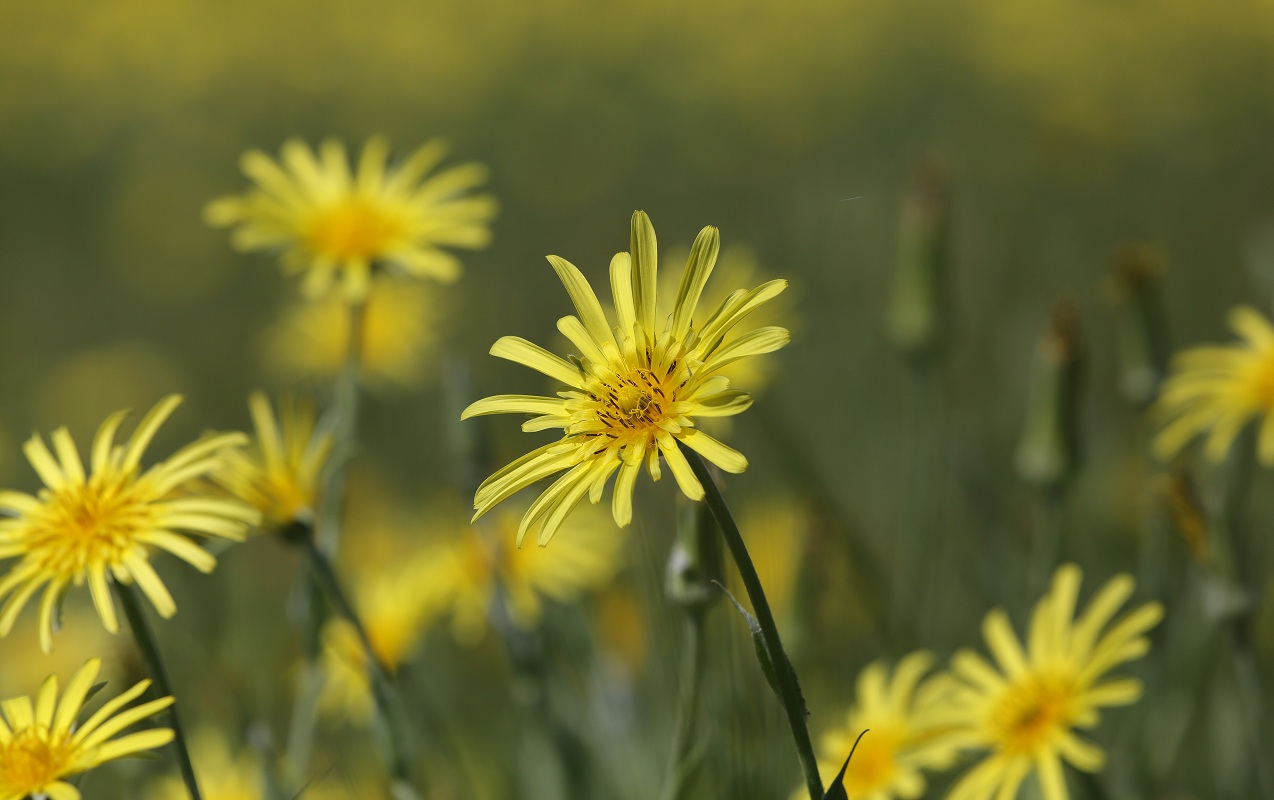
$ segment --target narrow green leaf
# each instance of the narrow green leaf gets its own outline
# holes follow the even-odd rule
[[[824,796],[824,800],[848,800],[848,794],[843,784],[843,780],[849,764],[858,745],[862,738],[869,730],[865,729],[857,737],[842,767]]]

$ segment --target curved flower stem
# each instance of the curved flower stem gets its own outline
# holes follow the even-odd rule
[[[677,713],[677,724],[674,734],[670,767],[662,796],[663,800],[681,800],[685,798],[695,772],[698,761],[692,750],[697,727],[699,698],[703,680],[705,655],[704,616],[703,610],[690,610],[686,612],[685,627],[685,657],[682,692]]]
[[[726,503],[707,467],[697,453],[678,440],[678,445],[705,491],[705,500],[723,534],[727,546],[736,565],[759,624],[765,648],[771,660],[779,697],[786,713],[811,800],[824,800],[823,788],[807,724],[807,712],[795,672],[782,646],[777,627],[762,586],[743,539]]]
[[[155,687],[161,696],[175,696],[155,637],[146,619],[134,586],[112,581],[113,589],[123,608],[135,641],[152,677]],[[199,789],[183,726],[178,713],[179,704],[175,702],[168,710],[178,757],[179,770],[192,800],[202,800]]]
[[[353,627],[363,650],[370,684],[378,712],[385,725],[388,739],[391,774],[402,787],[411,786],[411,749],[405,722],[401,714],[402,706],[395,686],[386,669],[375,652],[367,631],[344,590],[332,564],[312,534],[304,538],[303,545],[317,579],[337,613]]]

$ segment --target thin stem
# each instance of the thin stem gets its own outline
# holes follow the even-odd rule
[[[353,627],[363,650],[374,700],[389,737],[390,761],[391,772],[396,780],[405,785],[411,785],[411,750],[397,692],[385,666],[376,653],[366,629],[344,590],[332,564],[313,536],[304,538],[303,545],[315,575],[337,613]]]
[[[721,530],[746,590],[761,630],[763,642],[771,660],[781,703],[786,713],[811,800],[824,800],[823,788],[806,720],[807,712],[795,671],[783,649],[777,626],[760,580],[742,537],[725,501],[707,467],[697,453],[678,440],[678,444],[705,492],[705,500]]]
[[[702,609],[687,611],[685,623],[685,660],[682,680],[683,686],[677,713],[677,723],[674,735],[668,776],[662,796],[663,800],[684,800],[696,770],[697,760],[691,756],[698,720],[699,698],[703,680],[705,647],[704,622],[705,615]]]
[[[153,632],[146,619],[134,586],[113,581],[112,586],[126,616],[135,641],[152,678],[159,695],[175,697],[170,680]],[[174,742],[177,752],[179,770],[192,800],[201,800],[202,796],[199,789],[183,726],[178,713],[178,705],[175,701],[168,709],[169,718],[174,735]]]

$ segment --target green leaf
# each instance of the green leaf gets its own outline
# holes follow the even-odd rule
[[[843,780],[849,764],[857,747],[859,742],[868,731],[866,728],[857,737],[841,769],[837,775],[833,780],[830,787],[824,795],[824,800],[848,800],[847,792],[843,784]]]
[[[760,625],[754,616],[745,608],[741,604],[726,587],[717,581],[712,581],[717,584],[739,613],[745,619],[750,631],[757,656],[766,679],[775,695],[782,701],[782,696],[777,677],[774,661],[764,639]]]

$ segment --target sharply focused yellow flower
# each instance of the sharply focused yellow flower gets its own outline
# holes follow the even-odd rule
[[[279,419],[274,413],[266,396],[260,392],[253,392],[248,401],[256,435],[251,451],[229,449],[222,454],[221,464],[212,477],[234,496],[259,511],[264,524],[273,528],[283,528],[295,521],[312,522],[320,488],[322,473],[332,452],[333,436],[317,431],[314,410],[310,404],[300,401],[286,401],[281,405]]]
[[[459,260],[442,247],[482,248],[490,241],[489,223],[497,208],[491,196],[470,194],[486,180],[486,167],[471,162],[424,178],[445,156],[445,146],[437,139],[420,148],[399,165],[388,167],[388,145],[377,136],[366,142],[356,168],[352,172],[344,144],[334,138],[324,141],[317,154],[299,139],[288,140],[281,149],[281,163],[253,149],[243,156],[242,169],[257,185],[245,195],[222,198],[209,204],[204,214],[211,225],[237,227],[231,241],[240,250],[282,249],[285,271],[304,274],[303,289],[309,296],[318,296],[339,282],[347,299],[360,302],[368,292],[374,267],[392,267],[415,277],[451,282],[462,272]]]
[[[126,692],[108,702],[81,724],[76,724],[100,668],[100,659],[90,659],[71,680],[59,702],[57,677],[48,677],[34,702],[24,696],[3,701],[0,722],[0,800],[23,800],[28,797],[55,800],[79,800],[81,794],[77,788],[64,780],[110,761],[157,748],[171,741],[174,735],[170,729],[150,729],[115,738],[119,732],[173,704],[171,696],[151,701],[116,714],[149,687],[150,681],[142,681]]]
[[[109,582],[136,583],[164,618],[173,616],[176,604],[150,563],[152,549],[168,551],[205,573],[215,568],[215,557],[178,531],[239,541],[259,515],[237,501],[200,494],[194,483],[218,469],[226,450],[247,441],[241,433],[210,434],[143,472],[140,466],[141,456],[156,432],[182,400],[175,394],[162,399],[142,420],[127,443],[115,444],[115,435],[128,412],[113,413],[98,429],[90,456],[91,475],[87,473],[68,430],[62,427],[51,434],[56,459],[38,433],[25,443],[24,452],[45,486],[36,496],[16,491],[0,491],[0,512],[9,516],[0,520],[0,559],[20,559],[0,581],[0,598],[8,597],[0,611],[0,637],[7,635],[27,601],[44,586],[39,609],[41,646],[46,652],[51,649],[56,605],[68,586],[88,584],[101,621],[112,634],[119,629]]]
[[[729,388],[729,380],[718,371],[740,359],[777,350],[789,342],[788,330],[775,326],[759,328],[724,342],[743,317],[784,291],[787,282],[774,279],[750,291],[737,290],[701,321],[694,319],[699,300],[720,251],[718,229],[706,226],[695,240],[672,309],[665,316],[657,312],[657,249],[655,232],[646,213],[638,211],[632,217],[631,253],[618,253],[610,263],[610,279],[617,322],[612,328],[588,281],[574,265],[556,256],[547,257],[579,313],[561,318],[557,327],[581,352],[568,361],[520,337],[504,336],[490,349],[492,354],[530,367],[566,385],[556,396],[502,395],[482,399],[465,409],[463,419],[483,414],[518,413],[534,415],[522,427],[526,432],[563,428],[563,439],[534,450],[496,472],[481,485],[475,498],[476,518],[530,484],[566,470],[529,508],[518,527],[518,544],[531,527],[539,527],[539,544],[547,544],[568,513],[587,495],[597,504],[611,476],[618,472],[612,498],[612,515],[621,528],[631,522],[633,486],[644,462],[653,480],[659,480],[661,454],[683,492],[692,499],[702,499],[703,489],[678,445],[682,442],[727,472],[743,472],[748,462],[742,454],[695,428],[695,418],[739,414],[752,404],[749,394]]]
[[[1205,453],[1213,461],[1222,461],[1243,428],[1253,419],[1261,420],[1256,446],[1260,461],[1267,466],[1274,466],[1274,328],[1267,319],[1251,307],[1241,306],[1230,311],[1230,325],[1242,340],[1231,344],[1194,347],[1177,355],[1154,410],[1167,421],[1153,443],[1157,454],[1166,458],[1176,455],[1192,438],[1206,434]]]
[[[946,769],[955,759],[959,748],[945,738],[946,729],[934,714],[946,685],[942,679],[921,680],[932,666],[932,657],[923,651],[909,654],[898,665],[891,678],[883,662],[875,662],[863,670],[858,677],[856,702],[841,725],[821,736],[819,768],[825,783],[832,781],[839,772],[860,734],[865,730],[869,731],[860,741],[846,770],[843,784],[849,800],[891,800],[895,798],[917,798],[924,794],[927,785],[922,770]]]
[[[985,618],[983,633],[1000,669],[969,650],[958,652],[953,660],[954,685],[942,704],[943,721],[956,727],[951,742],[986,751],[985,757],[962,777],[948,796],[952,800],[985,800],[1016,797],[1018,789],[1029,773],[1036,773],[1044,800],[1065,800],[1068,796],[1062,765],[1063,760],[1086,772],[1099,772],[1106,763],[1103,749],[1076,735],[1076,730],[1096,727],[1102,708],[1132,704],[1143,694],[1141,681],[1131,678],[1105,678],[1112,669],[1145,655],[1150,645],[1144,634],[1161,620],[1163,609],[1159,603],[1146,603],[1108,627],[1111,619],[1133,593],[1134,581],[1128,574],[1115,577],[1101,589],[1078,619],[1073,618],[1082,575],[1075,565],[1064,565],[1056,571],[1050,592],[1035,606],[1025,651],[1003,610],[994,610]]]
[[[420,384],[434,355],[439,335],[437,327],[442,314],[429,287],[382,279],[375,279],[365,300],[359,363],[362,379],[371,386],[410,387]],[[347,365],[351,319],[343,300],[333,294],[319,299],[300,302],[288,309],[281,320],[266,333],[264,360],[270,370],[292,378],[331,379]]]

